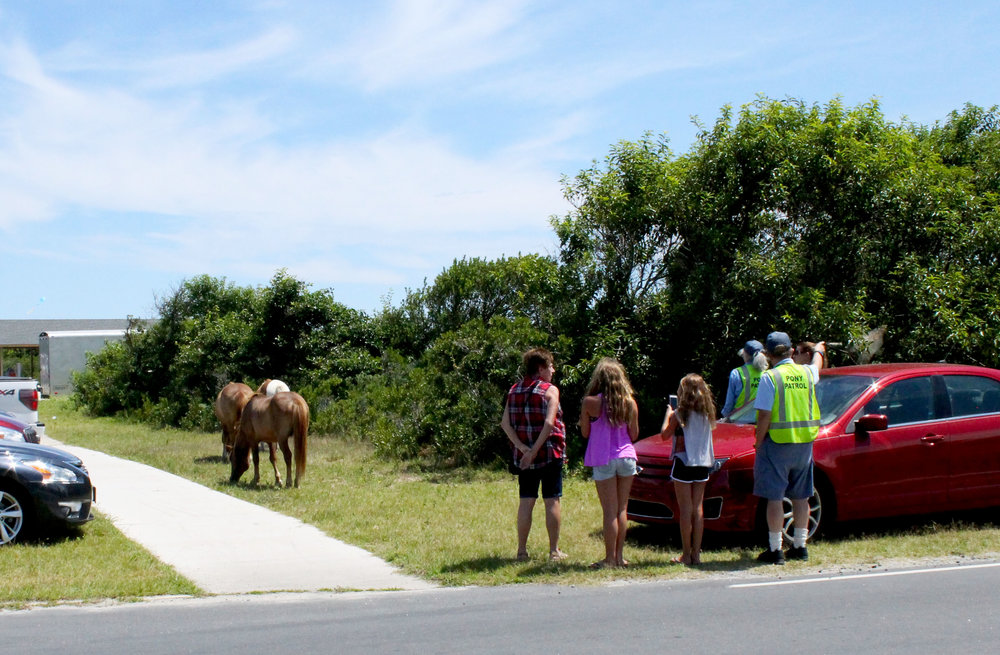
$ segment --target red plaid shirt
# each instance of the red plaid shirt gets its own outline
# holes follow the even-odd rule
[[[512,386],[508,394],[507,401],[509,420],[519,439],[531,448],[544,427],[548,404],[544,394],[553,385],[537,378],[525,378]],[[565,458],[565,429],[561,407],[559,405],[554,426],[546,441],[544,450],[537,455],[529,468],[540,468],[554,461]],[[518,449],[512,447],[515,465],[519,465],[522,454]]]

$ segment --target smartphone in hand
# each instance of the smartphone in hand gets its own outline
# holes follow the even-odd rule
[[[677,409],[678,405],[678,399],[677,395],[672,394],[670,395],[669,396],[669,403],[671,407],[675,410]]]

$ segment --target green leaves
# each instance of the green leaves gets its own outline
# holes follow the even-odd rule
[[[848,346],[832,355],[836,365],[860,359],[868,333],[886,327],[881,360],[955,360],[997,366],[1000,339],[1000,112],[968,105],[932,127],[886,121],[876,100],[847,108],[838,97],[823,105],[761,97],[737,110],[726,106],[686,154],[674,155],[665,137],[649,134],[613,145],[604,160],[562,181],[571,212],[549,219],[560,246],[556,256],[525,254],[491,260],[461,257],[429,283],[370,318],[335,302],[331,290],[317,291],[279,270],[266,288],[241,288],[208,276],[193,277],[160,303],[161,323],[92,359],[81,400],[96,412],[138,412],[165,422],[198,421],[224,381],[280,377],[300,390],[312,404],[316,428],[371,439],[384,456],[425,457],[437,462],[488,462],[506,447],[497,424],[506,390],[516,377],[521,351],[543,345],[556,352],[564,410],[570,425],[595,361],[609,354],[623,361],[639,394],[643,431],[658,428],[665,397],[686,372],[701,372],[721,395],[742,342],[781,328],[795,339],[839,341]]]

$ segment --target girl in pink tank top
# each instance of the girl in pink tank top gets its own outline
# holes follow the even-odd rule
[[[627,503],[633,479],[637,472],[635,451],[633,443],[638,436],[638,411],[633,391],[623,366],[616,360],[604,357],[597,364],[581,408],[580,427],[582,434],[588,441],[584,464],[593,467],[593,475],[603,514],[603,532],[605,544],[605,558],[594,563],[592,568],[623,567],[628,564],[623,555],[627,523]]]

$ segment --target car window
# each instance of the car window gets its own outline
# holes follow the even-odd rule
[[[939,417],[935,408],[933,387],[931,377],[922,376],[898,381],[886,387],[865,405],[863,414],[886,414],[890,426],[932,420]]]
[[[872,376],[850,375],[839,375],[837,376],[822,376],[817,386],[817,397],[821,412],[821,424],[826,425],[834,421],[866,390],[873,384],[876,378]]]
[[[943,377],[948,393],[951,406],[951,414],[956,417],[1000,412],[1000,382],[991,378],[968,375],[947,375]]]

